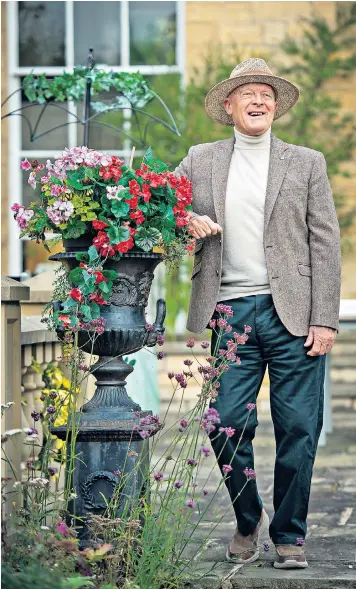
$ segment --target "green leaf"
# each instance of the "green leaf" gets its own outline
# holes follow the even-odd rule
[[[76,239],[82,235],[86,232],[86,224],[82,221],[78,219],[71,219],[71,217],[68,221],[67,227],[66,228],[63,232],[63,237],[67,239]]]
[[[100,317],[100,307],[97,303],[93,302],[92,302],[87,306],[89,306],[91,313],[92,318],[95,319],[96,319]]]
[[[92,319],[91,310],[90,306],[83,304],[85,305],[81,305],[80,309],[81,311],[84,315],[84,320],[90,320]]]
[[[102,283],[98,283],[100,284],[98,285],[100,290],[104,293],[106,293],[110,292],[109,289],[108,284],[104,282],[100,282]]]
[[[79,285],[84,283],[83,269],[79,267],[77,267],[70,271],[68,276],[69,282],[73,283],[75,285]]]
[[[92,583],[89,579],[92,577],[69,577],[71,578],[63,579],[61,581],[61,589],[77,589],[83,587],[95,587],[94,583]]]
[[[102,272],[105,278],[110,281],[116,280],[118,278],[118,274],[116,271],[112,270],[103,270],[103,272]]]
[[[75,257],[77,258],[75,259],[81,262],[87,263],[89,257],[87,253],[77,253]]]
[[[113,200],[111,206],[112,213],[114,214],[116,218],[118,218],[125,217],[130,209],[129,204],[124,201],[118,200]]]
[[[151,146],[149,146],[144,155],[143,159],[143,163],[150,165],[151,162],[153,158],[153,155]]]
[[[153,246],[158,244],[161,235],[160,231],[153,227],[147,228],[140,226],[134,238],[135,244],[143,250],[148,252],[152,250]]]
[[[93,245],[89,248],[88,252],[89,256],[89,261],[90,263],[97,259],[99,256],[98,252],[95,246]]]

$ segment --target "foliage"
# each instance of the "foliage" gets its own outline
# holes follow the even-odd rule
[[[137,108],[142,108],[152,100],[154,96],[142,75],[138,73],[104,71],[94,67],[91,71],[79,65],[71,73],[65,72],[60,76],[49,79],[43,74],[36,76],[32,73],[24,78],[23,89],[26,97],[29,101],[44,104],[50,100],[61,102],[69,100],[78,102],[84,99],[87,78],[91,79],[91,92],[92,96],[114,89],[119,94],[116,98],[115,106],[121,107],[133,106]],[[96,110],[96,101],[91,104]],[[97,110],[100,110],[100,103],[97,103]]]
[[[351,77],[356,67],[356,39],[355,35],[356,15],[356,2],[338,6],[336,24],[332,27],[324,18],[301,19],[304,24],[304,34],[300,42],[287,35],[280,48],[288,57],[289,65],[285,65],[286,60],[277,65],[278,71],[287,77],[291,76],[301,91],[300,99],[287,116],[276,123],[276,130],[279,137],[287,142],[306,146],[323,152],[327,163],[329,179],[335,178],[333,193],[343,238],[347,239],[356,211],[347,206],[344,195],[337,183],[337,176],[350,178],[350,174],[342,164],[353,159],[353,151],[356,145],[356,120],[352,112],[342,112],[340,101],[332,98],[332,83],[341,83],[345,88],[345,81]]]
[[[32,578],[40,566],[45,588],[48,572],[54,573],[59,585],[54,589],[67,589],[88,585],[97,589],[147,587],[151,589],[181,588],[187,581],[195,582],[199,576],[196,570],[199,555],[204,552],[204,546],[226,514],[222,513],[214,522],[212,515],[212,505],[221,487],[226,481],[232,468],[229,464],[224,466],[222,476],[213,490],[209,482],[212,470],[206,469],[204,462],[211,452],[207,445],[208,435],[223,436],[223,449],[231,437],[235,436],[237,451],[243,433],[228,427],[221,428],[219,415],[213,406],[217,394],[221,374],[240,361],[237,355],[238,347],[246,342],[251,328],[246,325],[244,334],[233,334],[224,351],[221,339],[225,333],[230,333],[229,317],[233,314],[230,306],[218,305],[210,327],[216,331],[217,341],[213,356],[207,356],[204,361],[194,354],[195,340],[186,341],[192,357],[185,360],[182,373],[169,373],[172,384],[172,398],[180,399],[178,412],[174,417],[169,406],[161,424],[159,416],[135,414],[134,434],[144,439],[153,437],[150,451],[151,461],[147,462],[144,453],[138,454],[129,447],[120,471],[115,471],[116,486],[108,496],[102,495],[106,505],[101,513],[89,514],[88,521],[92,542],[86,549],[80,551],[75,527],[68,527],[63,518],[71,517],[76,524],[81,525],[74,511],[68,512],[68,499],[76,500],[76,490],[67,485],[64,492],[67,500],[58,507],[58,498],[51,496],[47,473],[35,471],[34,465],[28,465],[29,473],[27,481],[3,480],[3,501],[13,501],[15,491],[19,497],[12,510],[12,516],[3,523],[3,540],[10,534],[13,541],[4,544],[5,582],[10,569],[15,582],[23,582],[22,589],[27,589],[26,578]],[[70,364],[72,368],[70,392],[74,391],[81,383],[82,368],[77,339],[72,346]],[[190,381],[195,383],[201,374],[201,392],[194,407],[185,413],[182,400]],[[44,377],[48,396],[66,384],[52,368]],[[69,409],[71,440],[76,438],[75,422],[76,398],[71,393]],[[137,473],[143,473],[144,486],[133,496],[126,493]],[[75,444],[70,441],[69,449],[68,472],[72,471],[80,457],[75,455]],[[7,462],[6,446],[10,436],[21,434],[14,432],[4,432],[2,448],[4,458]],[[245,469],[245,482],[240,494],[256,476],[252,469]],[[202,523],[210,522],[207,538],[196,537]],[[250,403],[246,408],[245,428],[256,405]],[[33,412],[34,426],[28,434],[36,436],[36,424],[40,416]],[[133,471],[131,466],[126,470],[127,458],[136,456]],[[209,342],[201,342],[201,348],[208,350]],[[45,398],[43,412],[48,414],[48,406]],[[168,413],[170,417],[169,427],[164,428]],[[52,420],[56,420],[56,412],[50,412]]]

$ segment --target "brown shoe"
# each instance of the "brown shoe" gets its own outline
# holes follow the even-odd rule
[[[281,569],[306,568],[308,567],[308,563],[306,559],[303,547],[299,546],[291,545],[275,545],[276,557],[274,563],[274,568]]]
[[[269,519],[267,513],[262,509],[261,519],[254,532],[248,536],[242,536],[237,529],[227,550],[226,555],[226,559],[230,562],[242,564],[251,563],[258,559],[260,555],[259,551],[260,537],[268,530],[269,524]]]

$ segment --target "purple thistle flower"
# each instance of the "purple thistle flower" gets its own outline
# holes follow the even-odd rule
[[[32,411],[31,413],[31,417],[35,420],[33,421],[39,421],[40,417],[40,414],[38,412],[34,411]]]
[[[228,427],[225,428],[221,427],[220,429],[219,427],[219,432],[222,433],[227,433],[225,434],[229,437],[232,437],[235,433],[236,430],[234,428]]]
[[[42,393],[40,396],[40,400],[43,402],[45,401],[46,397],[46,395]]]
[[[195,339],[193,338],[189,338],[186,342],[186,347],[191,348],[193,348],[195,344]]]
[[[213,319],[209,321],[209,326],[213,329],[214,329],[216,325],[216,321],[217,320]]]
[[[175,375],[175,373],[173,372],[168,372],[167,376],[168,376],[169,379],[173,379]]]
[[[153,325],[149,323],[146,323],[145,328],[147,332],[149,332],[153,330]]]
[[[183,362],[183,364],[187,366],[191,366],[193,363],[193,361],[189,359],[185,359]]]
[[[201,446],[200,451],[205,457],[209,457],[211,453],[211,451],[209,447],[205,446]]]
[[[53,405],[51,405],[47,407],[47,412],[50,414],[52,414],[56,412],[56,407]]]
[[[204,350],[205,349],[209,348],[210,344],[208,341],[205,341],[201,342],[201,346]]]
[[[231,472],[234,469],[229,465],[223,465],[222,469],[223,473],[223,474],[227,474]]]
[[[165,354],[163,351],[159,351],[157,354],[157,358],[160,360],[164,358]]]
[[[144,439],[148,437],[149,435],[149,431],[147,430],[141,430],[138,432],[142,439]]]
[[[249,333],[253,330],[252,329],[250,326],[246,325],[244,325],[244,329],[245,333]]]
[[[256,473],[254,469],[249,469],[247,466],[243,471],[243,472],[248,479],[251,480],[256,478]]]
[[[296,541],[296,545],[299,546],[303,546],[305,542],[306,541],[302,538],[297,538]]]
[[[115,469],[114,474],[116,477],[120,477],[121,476],[121,472],[120,470],[116,470]]]
[[[202,419],[198,416],[195,416],[193,419],[194,422],[200,422],[201,420]]]
[[[180,424],[181,428],[185,429],[186,428],[188,427],[189,423],[186,419],[181,419]]]
[[[163,480],[164,474],[163,472],[158,472],[154,474],[154,478],[156,481],[160,481]]]
[[[195,467],[197,464],[197,460],[196,460],[192,458],[188,458],[186,461],[189,466]]]
[[[67,535],[68,531],[68,527],[64,521],[59,521],[56,527],[56,530],[62,535]]]
[[[263,543],[264,550],[265,552],[269,552],[270,548],[270,546],[269,542],[265,541]]]
[[[57,468],[53,466],[49,466],[48,469],[48,473],[50,476],[54,476],[58,472],[58,468]]]
[[[206,496],[209,492],[207,489],[203,489],[203,495]]]
[[[192,508],[192,509],[196,507],[196,503],[191,499],[190,499],[186,501],[185,504],[187,507]]]
[[[56,391],[51,391],[49,394],[50,398],[53,400],[55,400],[57,398],[58,394]]]
[[[164,344],[165,340],[164,336],[163,334],[159,334],[157,338],[157,345],[162,346]]]
[[[248,411],[251,411],[255,409],[256,408],[256,404],[252,403],[248,403],[246,406],[246,409],[247,407]]]
[[[183,482],[178,480],[179,481],[175,481],[174,486],[175,488],[179,489],[183,486]]]

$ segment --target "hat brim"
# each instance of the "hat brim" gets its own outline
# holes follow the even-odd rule
[[[238,87],[247,83],[265,83],[276,89],[278,105],[274,117],[274,121],[285,114],[290,108],[294,106],[298,99],[300,94],[299,89],[291,82],[283,78],[276,76],[260,74],[246,74],[246,75],[230,78],[219,83],[212,88],[208,93],[205,100],[205,106],[208,116],[215,121],[226,126],[233,126],[234,124],[231,116],[225,110],[223,102],[232,91]]]

